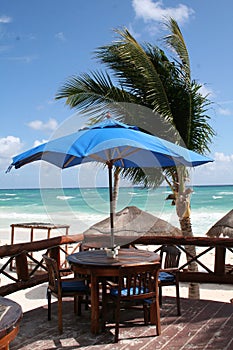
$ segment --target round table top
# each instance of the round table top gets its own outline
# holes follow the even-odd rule
[[[21,306],[17,303],[9,299],[4,297],[0,297],[0,338],[4,337],[4,336],[12,330],[14,326],[18,323],[22,316],[22,310]]]
[[[100,267],[108,266],[115,267],[119,267],[126,264],[140,264],[152,262],[160,262],[160,256],[156,253],[144,250],[140,250],[132,248],[133,249],[119,249],[118,254],[115,258],[107,256],[107,252],[104,250],[92,250],[84,251],[72,254],[67,257],[67,259],[70,264],[87,266]]]

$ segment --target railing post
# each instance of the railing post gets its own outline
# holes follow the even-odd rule
[[[222,246],[216,246],[215,249],[215,261],[214,270],[215,274],[224,274],[225,272],[225,262],[226,248]]]
[[[20,281],[28,281],[29,277],[28,265],[27,258],[27,253],[24,251],[15,257],[16,263],[16,270],[19,282]]]

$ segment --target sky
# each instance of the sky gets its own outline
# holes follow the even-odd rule
[[[156,45],[162,46],[161,38],[166,34],[162,22],[171,16],[178,22],[186,43],[190,57],[192,78],[203,85],[202,94],[208,93],[212,103],[209,108],[210,123],[216,133],[210,148],[210,155],[215,162],[196,168],[192,173],[192,185],[233,184],[233,143],[232,139],[233,121],[233,71],[232,67],[233,57],[233,46],[232,42],[233,28],[232,16],[233,4],[231,0],[218,1],[188,0],[165,0],[161,1],[145,0],[68,0],[44,0],[38,1],[22,0],[18,1],[0,0],[0,114],[1,118],[0,139],[0,188],[34,188],[40,186],[40,167],[37,163],[28,165],[18,170],[13,169],[8,175],[5,172],[13,156],[49,139],[57,130],[61,130],[75,112],[65,105],[65,100],[55,100],[55,95],[69,77],[104,68],[94,57],[94,50],[103,45],[109,44],[117,38],[113,29],[126,27],[140,43],[147,42]],[[92,178],[93,166],[87,165],[79,174],[83,186],[104,185],[108,182],[102,175],[102,169]],[[64,186],[71,187],[76,186],[77,178],[77,169],[72,169],[58,178]],[[53,172],[45,167],[48,187],[57,185]]]

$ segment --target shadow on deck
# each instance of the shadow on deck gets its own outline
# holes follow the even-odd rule
[[[228,350],[233,349],[233,339],[232,335],[233,323],[233,304],[204,300],[199,300],[181,299],[182,316],[176,316],[176,311],[175,298],[169,297],[164,297],[161,312],[161,318],[162,334],[159,336],[154,336],[156,332],[155,326],[144,326],[142,318],[142,312],[131,310],[126,312],[122,312],[122,324],[120,330],[120,339],[118,344],[113,344],[113,339],[114,329],[112,324],[107,324],[107,331],[94,337],[90,332],[90,312],[84,310],[81,317],[73,314],[73,302],[69,301],[63,301],[63,326],[64,330],[62,335],[58,335],[57,320],[57,306],[55,302],[52,306],[52,321],[47,321],[47,306],[41,307],[24,313],[20,326],[20,330],[15,340],[11,343],[10,348],[12,350],[20,349],[25,350],[50,350],[57,349],[70,350],[79,349],[92,350],[97,349],[106,350],[111,349],[134,350],[151,349],[170,350],[193,349],[205,350],[203,349]],[[132,315],[135,321],[140,323],[132,325]],[[129,312],[131,313],[128,321]]]

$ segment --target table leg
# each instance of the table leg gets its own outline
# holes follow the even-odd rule
[[[99,331],[99,287],[98,278],[93,272],[91,275],[91,331],[93,334],[97,334]]]

